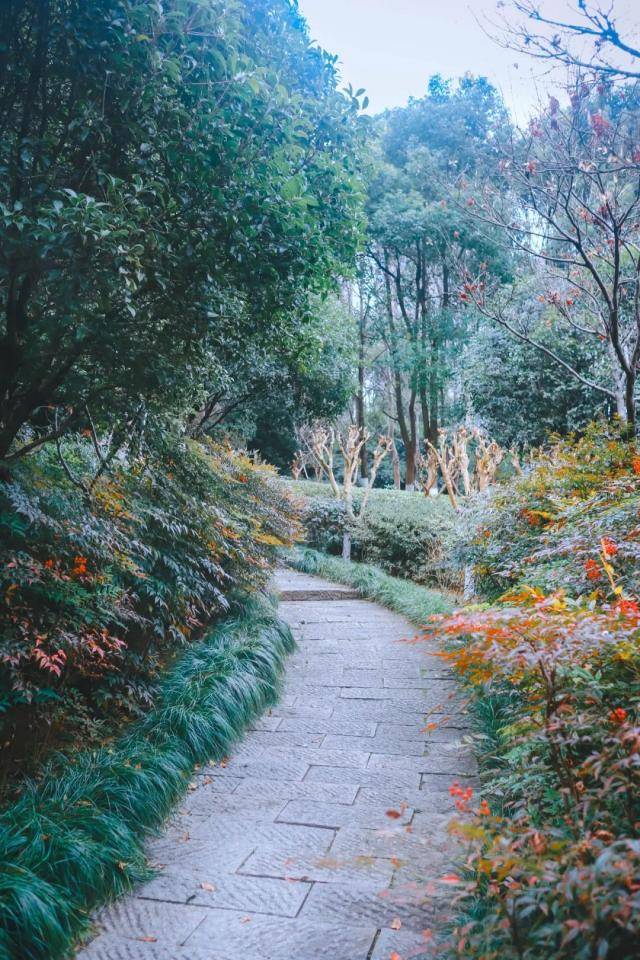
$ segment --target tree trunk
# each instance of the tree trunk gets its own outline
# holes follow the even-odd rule
[[[416,479],[416,463],[418,451],[417,425],[416,418],[416,392],[412,389],[409,402],[408,413],[409,423],[408,442],[405,442],[406,452],[406,471],[405,490],[414,492]]]
[[[636,374],[634,369],[626,374],[625,385],[625,418],[627,426],[627,434],[630,438],[635,436],[636,432],[636,418],[635,395]]]
[[[360,309],[358,330],[359,334],[358,355],[358,388],[356,396],[356,418],[357,424],[363,435],[365,430],[365,400],[364,396],[365,388],[365,319],[364,306],[360,297]],[[362,447],[360,454],[360,474],[363,479],[367,479],[369,475],[369,468],[367,447],[365,442]]]
[[[345,528],[343,535],[342,558],[343,560],[350,561],[351,559],[351,545],[352,547],[351,533],[350,529]]]
[[[408,491],[415,491],[416,467],[416,452],[414,444],[409,444],[406,448],[406,462],[405,489]]]
[[[466,564],[464,568],[464,576],[463,599],[466,603],[470,601],[475,597],[475,579],[473,571],[473,566],[470,564]]]
[[[391,451],[391,453],[393,468],[393,473],[394,487],[397,491],[401,489],[401,480],[400,461],[396,446],[394,441]]]

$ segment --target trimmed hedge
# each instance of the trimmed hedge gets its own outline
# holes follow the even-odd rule
[[[419,586],[408,581],[392,577],[373,566],[339,559],[305,547],[281,552],[283,561],[299,571],[324,577],[352,587],[357,590],[366,598],[377,602],[421,626],[434,614],[445,614],[451,612],[454,606],[453,601],[443,592]]]
[[[183,654],[164,677],[157,705],[112,746],[51,762],[38,781],[30,783],[16,804],[0,816],[0,960],[55,960],[68,954],[75,939],[88,930],[90,911],[116,897],[149,875],[143,846],[148,835],[159,827],[186,789],[196,764],[222,759],[250,722],[276,700],[283,661],[294,645],[289,628],[278,619],[274,605],[265,599],[245,601],[238,615],[221,623],[200,643]]]
[[[376,565],[392,576],[401,577],[422,585],[446,589],[459,587],[460,573],[450,561],[456,533],[455,529],[456,517],[447,497],[427,497],[423,493],[374,488],[364,516],[352,529],[352,553],[355,560]],[[345,517],[344,504],[331,497],[326,485],[298,481],[289,485],[295,494],[302,498],[302,516],[307,542],[311,548],[333,555],[341,554]],[[358,504],[363,491],[356,487],[354,498]]]

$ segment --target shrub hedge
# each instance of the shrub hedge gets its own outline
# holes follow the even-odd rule
[[[384,489],[372,491],[365,515],[352,530],[352,556],[358,561],[375,564],[393,576],[411,580],[419,584],[450,588],[459,587],[459,576],[450,559],[455,535],[455,515],[446,496],[427,497],[423,494]],[[340,502],[327,496],[327,485],[300,481],[292,487],[302,499],[302,520],[307,541],[311,547],[335,555],[340,555],[345,519],[344,508]],[[356,502],[362,491],[356,490]]]
[[[540,456],[525,477],[494,493],[477,519],[470,555],[475,559],[479,585],[494,602],[473,607],[430,625],[427,636],[449,637],[453,645],[449,655],[475,701],[486,747],[482,761],[482,801],[462,797],[457,804],[472,816],[457,828],[470,846],[459,883],[461,918],[451,940],[451,954],[469,960],[626,960],[637,957],[640,938],[640,602],[637,560],[640,537],[640,454],[635,443],[621,440],[613,427],[593,426],[583,438],[560,441]]]
[[[180,657],[161,682],[157,704],[114,745],[52,761],[38,780],[30,783],[16,803],[0,816],[0,960],[55,960],[67,955],[75,938],[88,929],[90,911],[149,875],[144,853],[144,839],[159,826],[186,788],[196,764],[222,759],[247,725],[276,699],[282,664],[294,644],[288,627],[277,619],[274,605],[255,597]]]

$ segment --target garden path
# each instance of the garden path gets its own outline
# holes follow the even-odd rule
[[[154,863],[162,868],[156,878],[99,915],[97,937],[77,956],[80,960],[388,960],[395,954],[403,960],[429,956],[426,931],[442,925],[452,893],[442,878],[452,866],[453,842],[446,829],[453,811],[448,788],[454,779],[468,784],[474,764],[462,739],[466,725],[464,705],[445,666],[428,646],[400,642],[416,632],[409,622],[371,602],[359,599],[349,589],[292,571],[280,571],[276,581],[282,597],[281,614],[292,626],[299,647],[289,662],[284,694],[278,706],[264,716],[225,764],[199,769],[181,809],[149,851]],[[424,732],[426,715],[439,726],[429,734]]]

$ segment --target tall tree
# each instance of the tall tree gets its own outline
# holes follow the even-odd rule
[[[454,362],[454,348],[465,336],[465,319],[458,296],[469,270],[490,259],[498,271],[501,257],[496,246],[451,200],[459,180],[489,166],[494,157],[497,129],[504,126],[506,115],[498,94],[484,79],[463,78],[456,86],[434,76],[425,97],[385,116],[380,125],[377,169],[370,183],[368,200],[369,228],[368,253],[378,272],[380,337],[387,348],[395,405],[394,413],[405,450],[407,486],[413,487],[421,440],[436,443],[440,426],[446,414],[447,394]]]
[[[635,85],[614,90],[602,83],[588,83],[581,79],[570,90],[570,105],[563,109],[557,98],[551,97],[548,108],[532,121],[527,131],[515,140],[501,164],[502,184],[484,191],[479,207],[480,219],[501,229],[515,249],[522,254],[520,277],[509,287],[495,283],[486,270],[470,288],[477,307],[522,341],[533,345],[579,381],[614,402],[618,414],[635,432],[638,370],[640,358],[640,112]],[[550,321],[599,346],[606,362],[593,374],[584,372],[572,358],[536,336],[534,326],[542,311]],[[538,278],[538,302],[524,307],[518,288],[534,270]],[[475,206],[477,200],[473,193],[467,200]]]
[[[197,3],[186,0],[97,0],[90,4],[60,0],[8,0],[0,6],[0,460],[9,461],[88,419],[111,426],[162,411],[185,413],[222,372],[220,360],[233,342],[245,350],[277,349],[296,326],[309,290],[321,291],[354,255],[358,240],[357,99],[338,93],[333,59],[311,44],[296,5],[285,0],[245,0],[229,5],[220,0]]]

